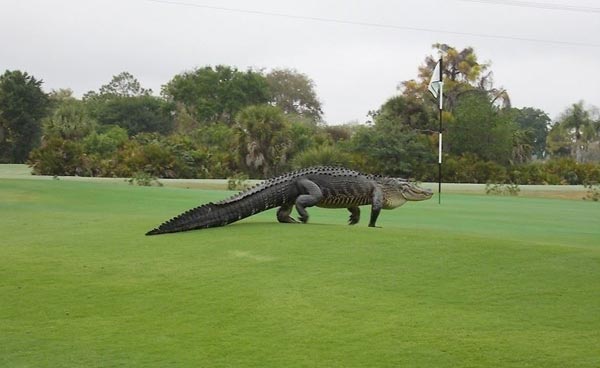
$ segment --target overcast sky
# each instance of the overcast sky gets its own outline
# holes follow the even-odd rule
[[[323,104],[326,122],[333,124],[366,120],[367,111],[376,109],[396,92],[399,82],[417,77],[417,68],[432,51],[432,43],[447,43],[457,48],[473,47],[481,62],[490,61],[496,86],[507,88],[515,107],[535,107],[546,111],[553,120],[571,104],[581,100],[600,108],[600,6],[597,1],[435,0],[422,1],[414,0],[307,0],[301,1],[271,0],[0,0],[0,70],[22,70],[44,81],[44,90],[71,88],[77,96],[108,83],[113,75],[126,71],[132,73],[144,87],[153,89],[155,93],[176,74],[206,65],[226,64],[240,68],[292,68],[309,76],[315,83],[317,93]]]

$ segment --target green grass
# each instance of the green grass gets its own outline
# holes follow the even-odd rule
[[[228,192],[126,186],[122,183],[14,179],[0,179],[0,367],[479,367],[600,367],[600,204],[582,201],[447,194],[439,206],[436,199],[381,213],[378,230],[366,227],[368,208],[363,208],[363,221],[354,227],[345,226],[348,214],[345,210],[312,209],[310,224],[277,224],[272,210],[227,227],[151,237],[142,235],[157,224],[198,204],[226,197]]]

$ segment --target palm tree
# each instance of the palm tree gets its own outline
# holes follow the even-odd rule
[[[268,105],[258,105],[245,108],[236,116],[236,121],[238,129],[238,142],[241,161],[244,162],[252,174],[266,178],[280,173],[280,169],[286,164],[288,151],[291,145],[290,131],[289,124],[280,108]]]
[[[590,133],[593,132],[594,123],[592,119],[589,111],[585,109],[583,100],[574,104],[564,112],[559,121],[559,124],[568,129],[574,136],[574,140],[573,142],[574,146],[575,158],[577,162],[582,162],[583,153],[591,139],[593,139]]]

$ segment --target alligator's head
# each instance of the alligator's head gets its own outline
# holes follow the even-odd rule
[[[384,195],[384,209],[390,209],[398,207],[409,201],[420,201],[430,199],[433,195],[433,190],[422,188],[413,183],[401,178],[386,178],[381,182]]]
[[[418,186],[413,183],[406,181],[403,182],[399,182],[400,188],[401,186],[402,196],[409,201],[420,201],[430,199],[433,195],[432,189],[422,188]]]

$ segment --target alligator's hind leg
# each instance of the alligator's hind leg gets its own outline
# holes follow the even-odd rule
[[[296,200],[296,208],[299,214],[299,219],[305,224],[308,220],[309,216],[305,208],[314,206],[323,198],[323,194],[321,190],[317,184],[307,179],[302,179],[297,182],[297,185],[300,193],[306,193],[298,196]]]
[[[297,223],[297,221],[293,218],[290,215],[293,208],[293,203],[292,203],[281,206],[278,210],[277,213],[277,218],[280,223]]]
[[[358,223],[360,219],[360,208],[358,207],[349,207],[348,210],[349,210],[351,214],[349,218],[349,225],[354,225]]]

